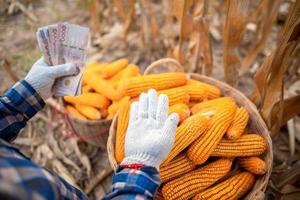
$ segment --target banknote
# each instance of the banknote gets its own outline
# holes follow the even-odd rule
[[[84,69],[84,65],[86,57],[86,52],[88,41],[89,29],[75,24],[63,23],[55,24],[39,28],[37,32],[37,37],[38,45],[44,56],[45,62],[50,66],[62,64],[69,62],[75,63],[80,71],[77,76],[64,77],[57,80],[56,81],[53,88],[53,93],[57,96],[73,96],[81,94],[81,80]]]

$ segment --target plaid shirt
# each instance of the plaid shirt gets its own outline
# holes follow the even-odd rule
[[[19,150],[8,143],[17,137],[20,130],[25,126],[27,121],[37,113],[41,109],[44,107],[45,103],[38,94],[26,81],[22,80],[12,88],[6,92],[4,96],[0,96],[0,199],[88,199],[85,194],[78,189],[72,186],[64,180],[55,174],[33,162],[19,151]],[[160,183],[160,181],[157,170],[151,167],[143,167],[139,170],[131,169],[122,169],[120,166],[113,179],[113,184],[112,191],[104,198],[105,200],[112,199],[152,199]]]

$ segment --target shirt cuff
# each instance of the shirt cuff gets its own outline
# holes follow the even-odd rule
[[[28,118],[29,119],[32,117],[40,110],[45,106],[45,103],[41,97],[36,91],[29,83],[24,80],[21,80],[14,85],[14,87],[8,90],[5,95],[16,108],[18,111],[24,113],[24,116]]]
[[[138,169],[122,168],[120,165],[117,170],[116,174],[113,179],[113,187],[114,189],[131,186],[135,186],[143,191],[144,194],[152,196],[156,193],[156,191],[160,184],[160,178],[158,172],[158,171],[155,167],[145,166],[141,167],[137,170]]]

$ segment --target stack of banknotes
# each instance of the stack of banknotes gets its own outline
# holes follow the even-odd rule
[[[59,23],[57,24],[51,25],[39,28],[36,34],[39,47],[44,57],[44,60],[50,67],[56,65],[63,64],[69,62],[76,63],[80,70],[79,74],[75,76],[64,77],[57,80],[56,81],[53,88],[53,92],[55,96],[73,96],[81,94],[81,80],[84,69],[84,64],[86,56],[86,52],[88,40],[89,30],[88,28],[73,24],[65,23]]]

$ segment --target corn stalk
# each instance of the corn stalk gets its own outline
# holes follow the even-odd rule
[[[281,125],[288,120],[288,118],[293,116],[300,110],[297,109],[284,116],[285,112],[291,109],[289,106],[291,103],[295,102],[295,99],[289,99],[284,101],[284,85],[283,76],[287,69],[288,59],[296,48],[300,41],[300,1],[295,1],[291,6],[287,20],[282,30],[282,34],[276,49],[267,57],[260,68],[255,75],[256,88],[255,93],[260,99],[261,104],[260,107],[260,111],[268,126],[271,132],[271,135],[274,136],[278,131]],[[299,97],[295,97],[297,101]]]
[[[246,26],[249,6],[250,0],[227,0],[227,13],[224,30],[223,37],[223,57],[224,67],[225,79],[228,84],[235,86],[237,82],[238,74],[238,67],[240,63],[240,59],[238,51],[238,45]]]
[[[267,37],[271,31],[274,22],[278,14],[279,8],[281,1],[282,0],[275,0],[277,1],[269,0],[262,0],[257,9],[255,9],[254,14],[255,12],[254,16],[251,16],[250,21],[252,17],[253,18],[256,18],[257,22],[257,27],[261,27],[257,29],[257,37],[255,41],[253,46],[251,46],[249,51],[244,58],[242,62],[242,66],[240,71],[240,75],[242,75],[247,72],[251,64],[253,64],[254,60],[255,60],[257,55],[263,48],[264,47],[267,40]]]

